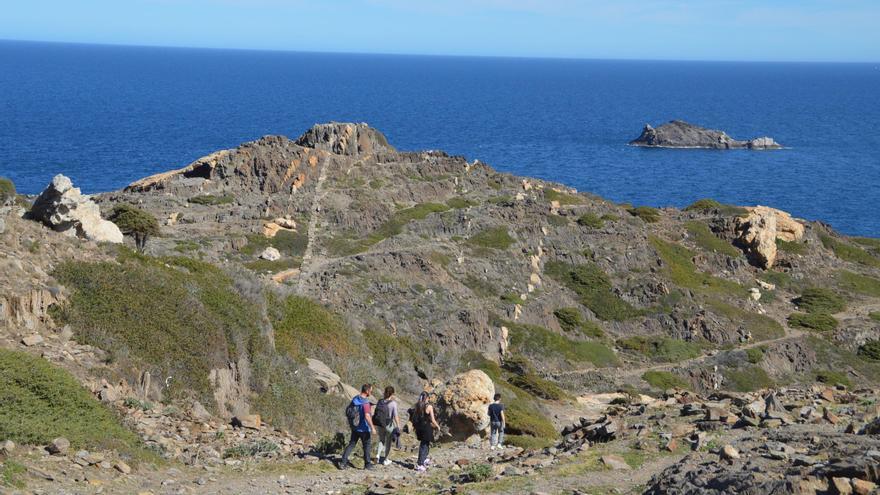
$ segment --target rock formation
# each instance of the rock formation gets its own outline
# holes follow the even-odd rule
[[[322,150],[336,154],[356,157],[362,155],[370,155],[383,150],[393,151],[395,149],[390,146],[382,133],[364,123],[355,124],[330,122],[326,124],[316,124],[305,133],[297,139],[296,143],[300,146]]]
[[[80,189],[74,187],[70,179],[60,174],[55,176],[49,185],[40,195],[34,203],[29,217],[42,222],[56,231],[86,239],[99,242],[123,243],[123,235],[119,228],[111,222],[103,219],[100,214],[100,209],[88,196],[82,195]]]
[[[804,235],[804,225],[794,219],[786,212],[777,209],[761,206],[751,207],[746,209],[750,212],[746,217],[736,217],[735,226],[737,234],[737,243],[742,249],[752,264],[764,269],[769,269],[774,265],[777,255],[776,239],[788,242],[799,241]]]
[[[783,148],[770,137],[761,137],[745,141],[736,140],[722,131],[704,128],[679,120],[674,120],[655,128],[646,124],[640,136],[629,143],[634,146],[672,148],[695,148],[763,150],[778,149]]]
[[[454,440],[464,440],[476,434],[485,433],[489,427],[488,406],[492,401],[495,393],[495,388],[491,379],[485,372],[478,370],[472,370],[455,376],[438,391],[437,412],[438,421],[446,429],[448,437]]]

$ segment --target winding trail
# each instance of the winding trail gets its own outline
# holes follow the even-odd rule
[[[303,292],[305,281],[312,272],[311,261],[314,255],[314,248],[318,218],[324,193],[323,187],[327,177],[327,168],[332,157],[326,155],[321,162],[321,169],[315,187],[314,196],[310,210],[309,222],[307,232],[307,243],[300,268],[300,272],[297,284],[297,292]]]

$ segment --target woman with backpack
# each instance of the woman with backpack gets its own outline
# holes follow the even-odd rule
[[[378,430],[378,437],[377,454],[378,462],[386,466],[391,464],[389,457],[392,446],[395,429],[399,432],[400,424],[398,416],[398,406],[395,396],[395,389],[391,386],[387,386],[384,391],[384,398],[377,403],[373,417],[373,421]]]
[[[440,427],[436,420],[433,406],[430,402],[430,395],[426,392],[422,392],[416,405],[413,411],[412,420],[416,436],[420,443],[419,448],[419,452],[416,470],[420,472],[426,471],[427,467],[430,463],[428,457],[430,446],[434,439],[433,437],[435,428],[439,430]]]

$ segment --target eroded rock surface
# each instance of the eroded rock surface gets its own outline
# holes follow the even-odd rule
[[[88,196],[81,194],[80,188],[75,188],[70,179],[60,174],[54,177],[48,186],[35,201],[29,215],[33,218],[42,222],[56,231],[69,235],[99,242],[123,243],[123,235],[119,228],[113,223],[102,218],[99,207]]]
[[[438,420],[448,431],[448,436],[455,440],[464,440],[476,434],[485,433],[489,426],[488,405],[492,402],[495,391],[494,383],[485,372],[478,370],[472,370],[456,376],[444,385],[438,394],[437,409]]]

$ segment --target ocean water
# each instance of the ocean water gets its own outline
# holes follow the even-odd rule
[[[24,193],[38,193],[57,172],[69,175],[86,193],[117,189],[140,177],[178,167],[208,153],[269,134],[297,136],[314,123],[333,120],[367,122],[383,131],[398,149],[439,149],[487,162],[499,170],[562,182],[619,202],[659,206],[683,206],[704,196],[735,204],[765,204],[785,209],[802,218],[823,220],[844,233],[880,237],[880,66],[869,64],[824,64],[614,61],[357,55],[155,48],[0,42],[0,176],[10,176]],[[768,135],[790,148],[771,152],[639,149],[625,145],[648,123],[656,125],[675,118],[722,130],[739,139]]]

